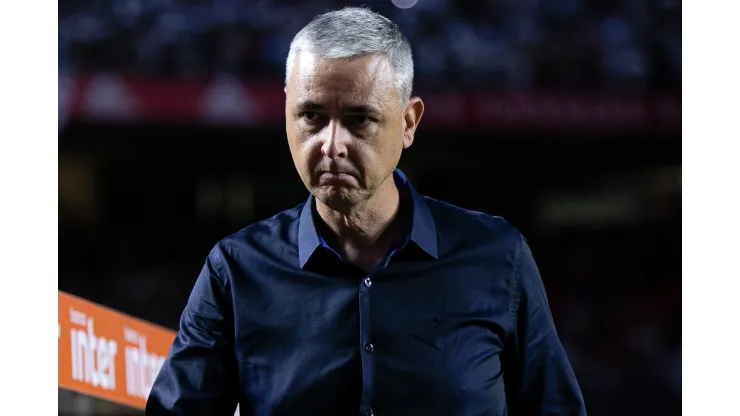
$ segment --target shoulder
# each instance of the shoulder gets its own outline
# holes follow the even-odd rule
[[[295,207],[285,210],[269,218],[255,222],[238,231],[219,240],[211,251],[210,256],[222,259],[226,257],[232,257],[237,253],[242,253],[247,249],[265,249],[283,251],[287,243],[296,238],[298,222],[304,203]]]
[[[503,217],[463,208],[452,204],[429,197],[424,196],[423,199],[429,208],[435,223],[440,240],[446,240],[448,246],[457,245],[487,247],[517,252],[521,250],[524,238],[519,230]]]
[[[446,228],[451,227],[465,227],[466,231],[491,236],[498,236],[512,238],[518,238],[521,234],[514,226],[503,217],[493,215],[456,206],[452,204],[429,197],[424,196],[423,199],[429,208],[438,227]]]

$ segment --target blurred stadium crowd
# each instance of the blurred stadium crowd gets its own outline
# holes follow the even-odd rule
[[[681,64],[681,0],[483,0],[479,1],[421,0],[409,9],[400,9],[388,1],[363,2],[397,22],[410,41],[415,54],[417,77],[423,83],[461,88],[487,86],[506,88],[625,88],[638,90],[674,88],[680,84]],[[291,38],[312,16],[340,5],[358,3],[323,0],[251,0],[64,0],[59,2],[59,53],[61,70],[77,72],[112,71],[129,75],[181,77],[201,77],[213,74],[230,74],[250,79],[280,77]]]

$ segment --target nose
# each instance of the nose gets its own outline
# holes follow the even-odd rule
[[[332,160],[347,157],[347,142],[350,140],[351,136],[347,130],[342,127],[340,123],[332,121],[325,128],[322,135],[322,145],[321,150],[323,155]]]

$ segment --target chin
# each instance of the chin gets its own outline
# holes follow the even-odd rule
[[[346,188],[331,186],[324,186],[316,188],[313,193],[314,197],[325,205],[334,210],[341,212],[345,211],[358,203],[360,199],[352,192]]]

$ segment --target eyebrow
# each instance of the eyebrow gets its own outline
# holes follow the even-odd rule
[[[302,101],[304,102],[299,102],[295,107],[296,114],[297,113],[301,113],[309,111],[316,111],[324,109],[324,106],[315,102],[309,101]]]
[[[378,115],[382,113],[378,107],[372,105],[364,104],[362,105],[353,105],[344,107],[342,111],[346,113],[352,113],[365,114]],[[318,111],[325,110],[325,106],[319,103],[311,101],[301,101],[295,107],[296,113],[301,113],[309,111]]]
[[[344,109],[345,112],[352,113],[362,114],[377,115],[381,114],[381,110],[375,106],[365,104],[365,105],[349,106]]]

